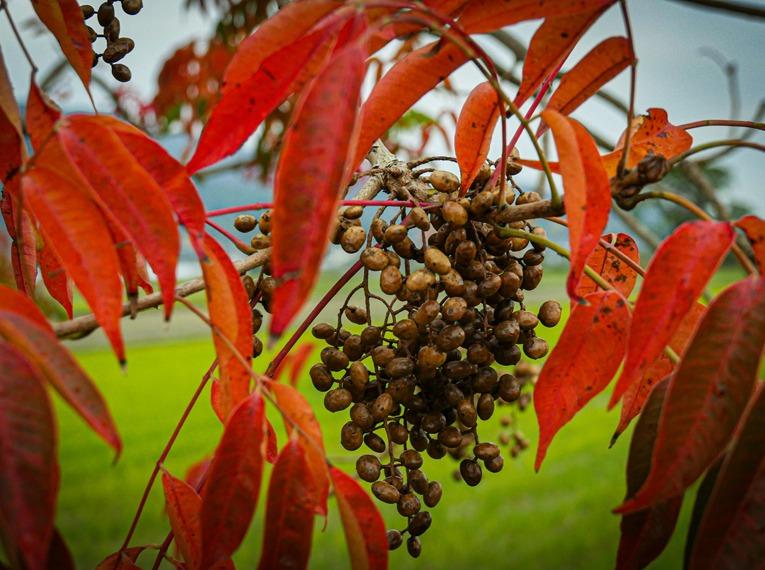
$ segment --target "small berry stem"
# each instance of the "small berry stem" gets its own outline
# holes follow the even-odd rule
[[[249,255],[255,252],[253,248],[240,240],[224,228],[215,222],[214,222],[208,218],[205,223],[220,233],[235,245],[239,251]]]

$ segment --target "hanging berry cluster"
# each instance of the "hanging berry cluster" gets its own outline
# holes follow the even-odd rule
[[[134,49],[134,43],[132,39],[125,37],[120,37],[120,20],[116,17],[114,4],[120,3],[123,11],[126,15],[135,15],[143,8],[142,0],[108,0],[100,5],[97,10],[92,5],[81,5],[83,19],[89,21],[95,14],[98,26],[102,29],[100,34],[90,25],[86,26],[91,43],[95,43],[100,38],[104,38],[107,43],[101,54],[94,50],[93,68],[97,65],[100,58],[111,66],[111,72],[114,78],[121,82],[130,81],[132,75],[128,66],[118,62]]]

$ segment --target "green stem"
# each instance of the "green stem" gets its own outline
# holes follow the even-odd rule
[[[721,147],[746,147],[765,152],[765,145],[760,144],[739,139],[726,139],[704,143],[692,148],[685,152],[672,158],[667,164],[670,168],[696,154],[711,149]]]

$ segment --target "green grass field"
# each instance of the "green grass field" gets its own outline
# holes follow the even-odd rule
[[[536,425],[532,408],[519,416],[520,426],[532,445],[517,461],[508,459],[501,474],[485,473],[483,482],[474,489],[451,478],[457,464],[448,458],[438,461],[426,458],[424,472],[444,485],[444,498],[433,511],[433,524],[423,541],[423,555],[415,562],[401,549],[391,554],[391,568],[441,569],[482,568],[612,568],[619,537],[619,519],[609,511],[621,501],[625,490],[624,473],[630,433],[625,434],[612,450],[607,447],[619,413],[606,413],[606,393],[592,401],[555,439],[540,473],[534,474],[532,465],[537,441]],[[78,351],[78,359],[104,392],[123,436],[124,451],[117,464],[107,447],[64,405],[59,405],[62,485],[58,509],[58,524],[69,543],[81,568],[91,568],[121,544],[153,464],[214,354],[209,339],[129,344],[129,368],[123,375],[111,353],[103,347]],[[180,477],[187,467],[213,450],[222,428],[211,412],[208,391],[190,417],[165,466]],[[333,504],[325,532],[317,522],[311,567],[332,569],[349,567],[340,520]],[[305,377],[299,386],[314,407],[322,425],[328,453],[336,464],[351,470],[356,456],[343,450],[338,444],[340,427],[346,420],[346,413],[330,414],[321,407],[321,397]],[[155,487],[132,544],[159,544],[167,531],[160,485]],[[693,498],[688,494],[674,540],[653,568],[681,568],[683,542]],[[257,517],[235,559],[243,569],[256,566],[261,548],[263,499]],[[501,407],[481,432],[484,439],[497,439]],[[393,506],[379,505],[391,525],[402,523]],[[737,273],[726,272],[717,277],[711,288],[716,290],[737,277]],[[150,567],[154,556],[148,552],[139,560],[141,567]],[[552,345],[563,325],[545,332]],[[266,353],[257,360],[256,368],[262,369],[270,358]],[[545,290],[536,301],[551,294]],[[549,279],[561,285],[561,277]]]

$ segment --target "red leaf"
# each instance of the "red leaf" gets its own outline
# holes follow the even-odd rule
[[[534,391],[534,405],[540,430],[540,438],[535,465],[535,470],[539,469],[554,435],[568,422],[594,397],[606,387],[616,372],[624,354],[630,318],[629,310],[625,301],[618,292],[602,291],[588,295],[585,300],[588,304],[575,304],[562,335],[542,369]]]
[[[271,381],[267,385],[276,397],[279,410],[284,418],[286,430],[290,435],[295,429],[295,425],[299,427],[297,434],[305,451],[308,462],[316,488],[317,496],[316,507],[317,513],[326,516],[327,512],[327,501],[329,490],[329,473],[320,424],[316,418],[310,405],[300,393],[292,387],[288,385]]]
[[[490,32],[526,20],[551,17],[570,17],[597,9],[603,9],[613,4],[616,0],[522,0],[487,2],[486,0],[470,0],[464,9],[458,22],[464,31],[472,34]]]
[[[747,237],[751,245],[754,252],[755,258],[761,274],[765,273],[765,221],[753,215],[749,215],[741,218],[735,222],[735,226],[743,230]]]
[[[259,568],[265,570],[278,569],[307,568],[310,555],[313,528],[316,493],[304,450],[297,439],[291,439],[281,452],[274,466],[269,487],[262,549]]]
[[[31,82],[26,111],[26,125],[30,138],[33,147],[38,153],[43,150],[57,123],[61,117],[61,112],[59,108],[39,87],[35,82]]]
[[[0,285],[0,310],[18,314],[49,332],[53,334],[53,329],[44,315],[31,298],[23,294],[8,287]]]
[[[204,248],[207,259],[201,263],[205,282],[210,319],[217,329],[230,342],[227,342],[217,334],[213,333],[213,339],[218,357],[220,373],[220,393],[218,398],[219,406],[216,410],[220,418],[226,418],[232,409],[248,397],[251,376],[250,367],[253,346],[252,335],[252,314],[244,287],[237,271],[221,246],[211,236],[205,236]],[[231,345],[235,348],[243,362],[236,355]]]
[[[621,534],[616,565],[617,570],[638,570],[647,566],[663,551],[672,535],[676,524],[683,498],[682,493],[645,510],[623,516],[620,524]],[[653,449],[660,415],[669,382],[666,380],[656,385],[636,425],[631,442],[627,467],[627,497],[633,495],[644,482],[651,468],[651,453]]]
[[[612,444],[627,427],[632,419],[640,413],[646,400],[657,383],[671,374],[675,368],[674,364],[666,354],[662,354],[645,372],[639,382],[633,383],[624,394],[620,421],[612,440]],[[706,311],[706,306],[697,302],[683,318],[677,330],[669,341],[670,348],[678,355],[683,355],[701,319]]]
[[[0,52],[0,182],[5,182],[9,175],[19,168],[24,157],[23,133],[19,111],[1,51]]]
[[[363,569],[368,570],[386,569],[388,565],[388,550],[385,524],[377,508],[368,495],[354,479],[339,469],[332,467],[330,471],[344,529],[351,562],[351,567],[355,570]]]
[[[627,390],[644,375],[647,370],[660,356],[685,316],[697,300],[710,278],[724,258],[733,240],[734,235],[730,224],[705,221],[696,221],[683,224],[659,246],[648,268],[635,308],[626,361],[613,393],[609,406],[613,407]]]
[[[98,390],[70,353],[63,347],[47,324],[43,327],[36,322],[3,307],[0,311],[0,336],[10,343],[28,359],[36,365],[39,371],[67,402],[98,435],[118,453],[121,449],[121,443],[117,430],[106,403]]]
[[[63,537],[60,533],[58,529],[54,528],[53,534],[49,546],[47,554],[46,567],[47,570],[76,570],[76,565],[72,555]]]
[[[557,88],[551,96],[546,108],[556,110],[565,115],[569,115],[603,86],[631,64],[635,59],[628,39],[623,37],[612,37],[605,40],[592,49],[588,54],[563,76]]]
[[[163,471],[162,480],[166,504],[166,508],[175,539],[183,559],[191,570],[199,569],[201,560],[201,533],[200,520],[201,498],[189,484],[172,476],[169,472]]]
[[[24,357],[8,344],[0,343],[0,358],[3,374],[0,378],[0,447],[3,455],[0,464],[0,502],[2,509],[0,528],[12,567],[33,570],[44,568],[50,541],[52,537],[59,476],[57,457],[56,431],[52,409],[45,389],[34,368]]]
[[[630,295],[635,285],[638,274],[633,268],[602,246],[599,243],[586,260],[585,264],[591,268],[609,283],[626,298]],[[604,234],[601,239],[639,265],[640,258],[637,245],[631,236],[623,233],[615,234]],[[576,289],[576,294],[582,297],[599,289],[598,285],[587,275],[583,273]]]
[[[180,242],[170,202],[154,179],[131,154],[112,130],[108,128],[111,121],[80,115],[67,117],[66,123],[59,127],[58,138],[72,162],[116,218],[157,275],[162,292],[166,320],[170,316],[174,302],[177,262],[180,249]]]
[[[138,557],[147,547],[145,546],[129,547],[123,551],[119,551],[110,555],[106,558],[97,566],[96,570],[142,570],[135,564]]]
[[[86,89],[89,89],[92,63],[94,54],[84,22],[81,10],[77,0],[32,0],[33,8],[42,22],[55,37],[63,53],[83,83]]]
[[[459,163],[463,193],[469,188],[488,156],[492,135],[499,118],[499,102],[496,91],[489,82],[483,82],[471,91],[460,113],[456,127],[454,143],[457,161]]]
[[[189,466],[184,475],[184,481],[194,489],[200,488],[208,473],[212,458],[206,455],[204,458]]]
[[[37,256],[43,281],[48,291],[52,298],[59,302],[66,312],[69,319],[73,318],[72,294],[71,283],[61,262],[54,250],[45,244],[43,244],[42,248],[37,251]]]
[[[637,117],[633,122],[633,135],[630,142],[630,149],[625,168],[633,168],[648,154],[660,155],[668,159],[675,157],[691,147],[693,139],[685,130],[669,123],[667,113],[664,109],[656,108],[650,108],[647,115]],[[609,176],[614,176],[623,151],[624,137],[623,134],[614,151],[603,156],[603,161]]]
[[[202,497],[201,517],[202,547],[201,568],[208,568],[230,557],[243,540],[256,508],[262,476],[264,449],[264,402],[258,393],[254,393],[233,410],[225,426],[223,435],[214,456]]]
[[[594,141],[584,127],[575,120],[565,117],[556,111],[543,111],[542,117],[552,130],[559,156],[564,188],[564,202],[568,219],[571,256],[571,267],[567,281],[567,290],[570,297],[575,300],[579,298],[576,289],[588,257],[597,245],[608,219],[611,201],[611,195],[609,179],[604,170]]]
[[[76,286],[90,306],[112,345],[119,360],[124,363],[124,347],[119,327],[122,310],[117,256],[111,246],[111,237],[98,208],[84,191],[53,171],[38,166],[26,172],[22,180],[25,202],[38,222],[44,241],[52,247]]]
[[[17,288],[32,298],[34,295],[37,270],[36,233],[31,219],[27,211],[19,211],[18,205],[21,204],[19,188],[19,177],[12,177],[4,186],[2,198],[0,206],[8,235],[12,238],[11,247],[11,261]]]
[[[370,149],[374,141],[381,137],[408,110],[422,97],[470,59],[460,48],[453,44],[436,41],[412,52],[396,63],[376,84],[361,109],[359,138],[352,163],[354,168],[360,164]]]
[[[637,493],[618,508],[618,512],[631,512],[667,499],[682,492],[708,468],[726,447],[750,396],[755,383],[759,362],[765,343],[765,279],[747,278],[728,288],[714,300],[700,324],[692,341],[670,383],[659,426],[650,475]]]
[[[557,14],[546,19],[535,33],[530,42],[527,55],[524,61],[522,79],[514,102],[516,106],[520,107],[548,77],[556,71],[569,54],[581,37],[600,16],[606,8],[598,6],[593,9],[573,15],[562,16]]]
[[[307,342],[302,344],[292,353],[292,357],[289,380],[291,386],[296,387],[299,381],[301,373],[304,368],[308,358],[315,347],[314,343]]]
[[[765,408],[765,391],[760,385],[741,421],[737,440],[723,463],[708,501],[697,532],[691,556],[690,568],[757,568],[765,558],[765,544],[762,533],[762,513],[765,506]]]
[[[236,75],[237,81],[228,80],[222,97],[213,110],[209,120],[200,138],[199,144],[187,167],[188,173],[193,173],[236,152],[268,115],[294,91],[298,79],[311,60],[327,43],[331,44],[337,31],[337,23],[331,26],[323,26],[310,34],[291,43],[274,52],[259,63],[258,67],[252,68],[247,76]]]
[[[350,178],[352,167],[349,161],[355,143],[359,93],[364,74],[365,48],[358,42],[353,42],[341,51],[301,96],[295,107],[292,122],[285,134],[282,151],[275,175],[275,205],[272,218],[272,274],[280,283],[274,294],[270,331],[272,335],[281,335],[297,313],[313,288],[336,216],[337,203]],[[302,246],[295,249],[296,240]]]

